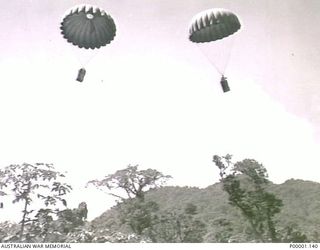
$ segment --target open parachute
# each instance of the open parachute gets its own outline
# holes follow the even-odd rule
[[[216,8],[203,11],[194,16],[191,21],[189,27],[189,41],[199,44],[211,43],[211,42],[215,43],[219,40],[224,39],[233,34],[237,32],[241,27],[240,21],[236,15],[230,11],[225,9]],[[230,91],[226,78],[224,74],[225,67],[220,69],[215,65],[218,71],[221,75],[221,84],[224,92]],[[216,58],[208,58],[212,61]],[[218,51],[218,53],[223,53],[223,51]],[[209,49],[215,49],[213,47]]]
[[[68,11],[63,20],[60,27],[63,37],[70,43],[80,48],[87,49],[97,49],[110,43],[114,38],[116,34],[116,26],[113,18],[109,15],[103,10],[95,6],[87,5],[77,5]],[[85,70],[83,67],[79,72],[77,79],[78,81],[82,82],[85,74]]]

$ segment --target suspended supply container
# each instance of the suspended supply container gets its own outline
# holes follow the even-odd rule
[[[189,27],[189,40],[194,43],[196,43],[201,51],[207,58],[221,76],[220,83],[224,92],[230,91],[226,77],[224,77],[225,70],[229,61],[234,41],[233,34],[237,32],[241,27],[240,21],[236,15],[229,10],[218,8],[214,8],[203,11],[194,16],[191,21]]]
[[[227,79],[226,77],[222,75],[220,82],[223,90],[223,92],[227,92],[230,91],[230,90]]]
[[[87,71],[83,68],[81,68],[80,70],[79,68],[77,79],[76,80],[80,82],[82,82],[84,79],[86,72]]]

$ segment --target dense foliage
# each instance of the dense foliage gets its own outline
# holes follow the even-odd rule
[[[174,187],[168,186],[150,190],[145,194],[145,202],[156,201],[158,205],[158,215],[164,214],[169,217],[168,212],[175,214],[180,214],[188,204],[194,204],[197,208],[197,212],[193,217],[194,220],[198,220],[206,224],[206,229],[202,236],[204,242],[256,242],[256,241],[249,224],[238,209],[234,207],[229,203],[228,194],[224,192],[222,183],[220,182],[203,189],[192,187]],[[320,200],[319,196],[320,188],[320,184],[315,182],[291,179],[281,184],[268,183],[266,189],[283,202],[280,212],[275,215],[274,220],[277,225],[277,229],[283,237],[284,242],[296,241],[300,242],[305,241],[304,234],[309,242],[320,242]],[[132,230],[126,225],[122,224],[120,217],[120,206],[116,205],[91,222],[94,227],[99,229],[108,228],[112,231],[120,231],[129,235]]]
[[[60,181],[64,176],[63,174],[55,170],[51,164],[36,163],[35,165],[24,163],[20,165],[11,165],[6,167],[0,171],[0,184],[1,196],[13,195],[12,203],[23,203],[23,208],[21,216],[20,227],[18,231],[12,236],[11,240],[30,242],[39,237],[45,241],[50,230],[49,223],[52,221],[53,215],[59,212],[58,202],[59,203],[66,207],[67,203],[64,197],[67,193],[71,191],[71,186]],[[33,208],[33,203],[38,200],[43,202],[44,208],[37,209]]]
[[[291,227],[287,226],[287,230],[284,232],[278,230],[274,216],[280,212],[283,205],[282,200],[278,199],[275,195],[266,189],[269,182],[267,172],[263,165],[251,159],[247,159],[233,164],[231,161],[231,155],[227,155],[223,157],[215,155],[213,161],[220,171],[221,182],[223,186],[223,190],[227,192],[228,194],[229,203],[234,207],[240,210],[245,219],[250,224],[250,230],[249,235],[253,235],[255,242],[303,242],[307,241],[307,237],[300,232],[295,230]]]
[[[152,169],[138,170],[137,166],[130,166],[107,176],[102,179],[89,182],[99,188],[106,188],[119,198],[116,205],[91,222],[87,221],[88,210],[85,202],[80,203],[77,208],[68,208],[65,194],[71,191],[71,186],[61,181],[64,175],[55,170],[52,165],[44,164],[26,164],[9,166],[0,171],[0,197],[13,192],[15,198],[12,202],[24,204],[20,223],[0,222],[0,242],[70,242],[75,243],[86,242],[90,243],[109,242],[159,242],[196,242],[320,242],[320,200],[319,196],[320,183],[292,179],[278,185],[269,182],[266,169],[256,161],[247,159],[233,164],[229,156],[223,157],[217,156],[214,161],[220,172],[220,182],[203,189],[192,187],[163,187],[164,181],[171,177]],[[42,207],[35,208],[32,203],[37,200],[42,201]]]

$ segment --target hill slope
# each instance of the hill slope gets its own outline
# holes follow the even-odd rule
[[[146,201],[156,201],[159,205],[159,211],[180,211],[184,209],[186,205],[191,203],[197,206],[197,211],[196,218],[206,223],[208,231],[204,238],[204,242],[216,242],[221,241],[225,238],[232,241],[243,242],[247,241],[245,230],[247,230],[247,225],[239,211],[228,204],[228,196],[222,189],[220,182],[203,189],[191,187],[175,187],[169,186],[151,190],[146,193]],[[274,184],[270,183],[268,189],[283,201],[284,206],[276,218],[278,221],[278,227],[283,228],[286,226],[291,226],[296,229],[307,235],[309,240],[320,241],[320,183],[310,182],[312,181],[295,180],[291,179],[281,184]],[[130,232],[130,229],[121,225],[119,219],[118,206],[115,206],[98,217],[90,223],[96,228],[107,228],[113,231],[123,231]]]

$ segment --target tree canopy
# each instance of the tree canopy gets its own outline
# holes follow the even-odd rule
[[[99,188],[106,188],[109,190],[120,190],[120,194],[110,193],[112,195],[117,197],[121,199],[130,198],[136,197],[142,200],[144,199],[144,192],[152,188],[156,188],[164,185],[167,180],[172,177],[169,175],[165,175],[158,171],[154,169],[138,170],[138,165],[133,166],[129,165],[127,168],[117,171],[113,174],[106,175],[102,180],[92,180],[87,183],[92,184]],[[123,190],[127,197],[123,196]]]

